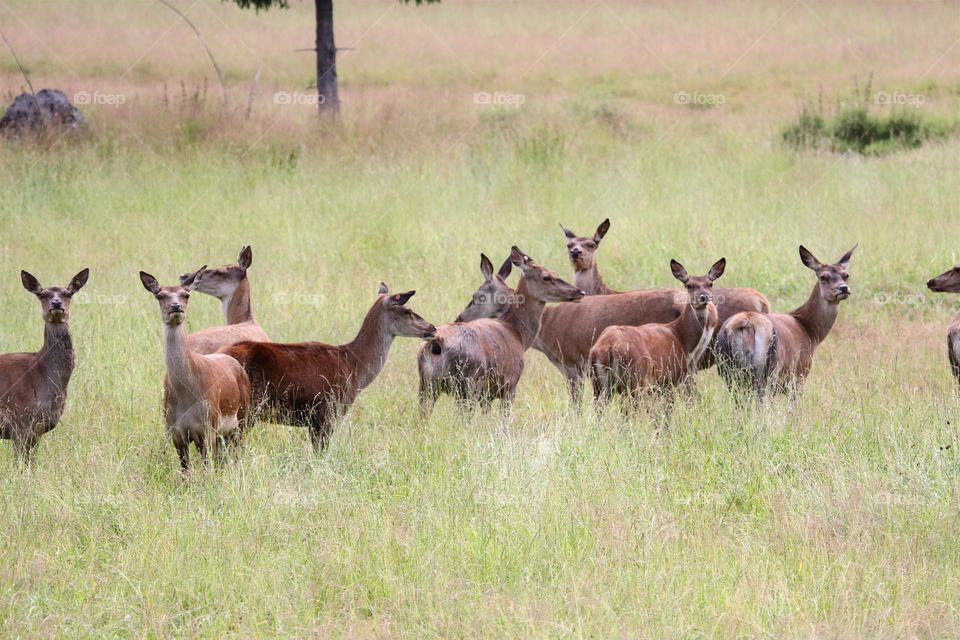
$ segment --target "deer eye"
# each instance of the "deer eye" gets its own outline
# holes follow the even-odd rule
[[[589,242],[585,243],[588,248],[592,249],[596,248],[596,243],[592,241],[587,241]]]
[[[551,282],[552,280],[553,279],[549,276],[543,276],[543,281],[546,282]]]
[[[828,283],[829,281],[829,277],[825,275],[823,275],[820,277],[820,281],[824,283]]]

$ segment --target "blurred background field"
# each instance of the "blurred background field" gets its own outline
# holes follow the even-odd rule
[[[312,35],[312,4],[295,0],[289,10],[257,14],[211,0],[178,3],[208,42],[229,84],[226,110],[207,56],[188,27],[159,2],[3,2],[0,23],[37,87],[122,98],[122,104],[84,104],[91,126],[86,138],[43,146],[0,143],[0,351],[35,350],[43,337],[37,302],[19,285],[20,268],[54,285],[90,266],[90,283],[71,311],[78,361],[63,422],[41,442],[35,467],[20,473],[6,444],[0,447],[0,635],[7,637],[530,637],[951,637],[960,626],[958,402],[946,359],[946,328],[960,301],[926,291],[924,282],[958,262],[960,141],[951,135],[914,149],[874,156],[791,148],[781,135],[808,108],[830,115],[858,105],[880,118],[905,113],[933,122],[955,123],[960,105],[960,6],[955,2],[457,2],[418,7],[385,1],[340,0],[335,6],[342,106],[340,122],[319,121],[307,97],[313,76]],[[558,222],[584,235],[608,216],[613,224],[598,253],[605,280],[617,289],[672,285],[670,257],[699,272],[726,256],[725,285],[757,287],[780,312],[801,304],[814,282],[796,254],[800,242],[826,261],[861,243],[851,267],[853,291],[794,411],[784,402],[739,412],[712,369],[700,377],[700,397],[679,406],[668,434],[655,439],[647,417],[595,416],[589,402],[570,410],[561,376],[531,350],[513,416],[458,414],[448,401],[423,421],[416,407],[416,341],[397,340],[384,371],[340,424],[327,454],[315,459],[302,430],[258,424],[238,464],[183,484],[160,415],[162,354],[158,308],[136,278],[141,268],[168,282],[189,269],[232,262],[243,244],[252,244],[254,313],[275,341],[352,339],[381,279],[397,290],[418,289],[410,305],[433,323],[454,319],[480,281],[479,252],[500,263],[514,243],[563,275],[571,275]],[[222,322],[217,301],[197,295],[190,301],[190,328]],[[0,91],[6,103],[25,88],[17,65],[0,55]]]

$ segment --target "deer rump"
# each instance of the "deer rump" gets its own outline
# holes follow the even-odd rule
[[[503,397],[515,389],[523,370],[523,347],[518,335],[507,326],[496,320],[482,319],[464,323],[437,326],[437,335],[423,344],[418,357],[418,365],[422,383],[436,393],[448,393],[460,400],[489,401]]]
[[[279,344],[256,342],[241,342],[220,351],[238,360],[250,379],[254,410],[259,419],[295,426],[320,427],[349,405],[356,395],[351,384],[349,368],[344,361],[342,349],[322,343]]]

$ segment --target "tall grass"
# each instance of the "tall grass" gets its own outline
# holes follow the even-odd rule
[[[43,336],[36,300],[19,285],[19,268],[57,285],[88,265],[91,280],[71,311],[78,363],[62,423],[42,440],[34,468],[17,471],[9,447],[0,442],[0,637],[642,637],[709,636],[950,637],[960,625],[958,402],[946,362],[944,328],[960,302],[925,292],[923,282],[958,261],[952,230],[960,194],[957,140],[880,157],[793,153],[777,139],[788,109],[803,86],[848,86],[850,69],[828,53],[837,41],[809,11],[827,15],[822,5],[798,6],[766,32],[780,14],[765,6],[607,4],[695,91],[699,82],[725,93],[723,108],[694,110],[672,104],[670,77],[607,9],[575,3],[513,3],[509,21],[498,5],[445,3],[416,14],[450,41],[458,61],[406,9],[396,6],[344,68],[345,115],[339,125],[320,125],[306,113],[259,103],[250,121],[191,96],[206,72],[188,52],[192,39],[163,41],[124,78],[133,41],[163,30],[137,3],[91,4],[95,22],[73,3],[13,3],[23,20],[73,54],[71,77],[50,55],[32,55],[32,73],[71,91],[97,86],[141,95],[118,110],[92,109],[91,137],[49,148],[0,144],[0,352],[35,349]],[[411,306],[434,323],[454,319],[479,281],[478,253],[504,257],[513,243],[562,273],[568,270],[559,222],[583,234],[607,216],[614,222],[598,253],[606,281],[613,287],[676,286],[667,266],[673,257],[695,270],[726,256],[725,285],[755,286],[782,312],[804,301],[814,283],[795,251],[800,243],[830,261],[859,240],[848,299],[795,408],[784,401],[738,410],[713,370],[700,376],[698,396],[680,403],[665,434],[655,438],[650,415],[594,414],[589,402],[570,410],[561,376],[537,353],[529,352],[513,415],[460,413],[446,400],[425,420],[417,414],[414,340],[397,340],[384,371],[338,424],[328,452],[315,458],[301,430],[257,424],[236,463],[182,483],[160,414],[162,355],[158,309],[136,276],[144,268],[166,282],[188,269],[231,261],[244,243],[253,245],[253,310],[274,340],[344,342],[354,335],[381,279],[396,289],[417,288]],[[883,41],[890,30],[914,49],[877,48],[876,59],[896,80],[918,76],[954,38],[941,5],[890,5],[890,21],[857,4],[829,14],[832,30],[856,35],[852,46]],[[280,71],[264,93],[306,85],[310,67],[268,43],[297,41],[310,3],[295,3],[291,13],[235,15],[219,4],[195,17],[233,83],[253,76],[243,47],[215,24],[218,15]],[[341,43],[361,34],[387,5],[343,3]],[[515,88],[528,97],[522,109],[486,109],[473,103],[473,92]],[[930,108],[950,115],[952,58],[936,69]],[[215,300],[194,295],[187,324],[194,329],[222,321]],[[184,76],[188,108],[176,104],[178,78]],[[745,44],[766,33],[741,61]],[[19,82],[4,66],[6,87]]]

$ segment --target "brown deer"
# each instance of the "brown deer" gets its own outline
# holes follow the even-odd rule
[[[22,463],[30,464],[41,436],[56,427],[65,408],[67,389],[74,367],[74,351],[69,325],[69,312],[72,298],[88,281],[89,269],[85,268],[75,276],[66,287],[42,287],[37,279],[26,271],[20,271],[23,287],[39,299],[44,323],[44,342],[40,351],[33,353],[10,353],[0,355],[0,439],[10,439],[17,459]]]
[[[589,360],[596,402],[603,402],[615,393],[624,393],[636,399],[642,392],[649,390],[669,390],[689,381],[696,372],[700,361],[708,348],[718,324],[718,312],[712,301],[713,284],[724,272],[726,259],[720,259],[710,269],[706,276],[692,278],[680,263],[671,259],[671,272],[684,285],[687,294],[681,315],[669,323],[650,323],[639,326],[610,326],[603,331],[590,351]]]
[[[236,264],[232,264],[213,269],[205,269],[196,285],[195,290],[219,299],[225,319],[226,325],[205,328],[190,334],[187,338],[188,347],[191,351],[202,354],[211,354],[224,347],[243,341],[269,341],[269,338],[257,322],[252,312],[250,298],[250,282],[246,274],[252,262],[252,248],[246,245],[241,250]],[[186,288],[193,284],[193,274],[184,274],[180,276],[180,284]]]
[[[952,373],[959,385],[960,383],[960,313],[951,322],[948,331],[947,351]],[[944,273],[928,281],[927,286],[931,291],[938,292],[956,293],[960,292],[960,266],[956,266]]]
[[[456,318],[455,322],[467,322],[482,318],[491,318],[500,317],[507,309],[513,301],[515,291],[505,282],[512,270],[511,258],[507,258],[496,274],[493,273],[493,266],[487,255],[481,254],[481,272],[484,277],[484,281],[474,294],[464,311]]]
[[[817,282],[806,302],[791,313],[764,314],[751,312],[737,314],[723,324],[718,334],[717,347],[720,373],[732,388],[736,385],[751,386],[761,399],[769,393],[795,392],[807,376],[812,366],[814,353],[819,344],[827,337],[837,318],[840,302],[850,297],[848,266],[856,247],[844,254],[836,264],[823,264],[801,245],[799,251],[802,263],[817,274]]]
[[[421,410],[427,413],[440,393],[451,393],[462,403],[475,402],[486,408],[498,397],[506,407],[513,401],[524,364],[524,353],[533,343],[540,328],[540,319],[547,302],[577,301],[583,297],[583,291],[561,279],[553,272],[537,264],[514,245],[511,254],[511,263],[521,271],[521,279],[505,313],[499,318],[485,318],[439,326],[435,337],[421,346],[418,358]]]
[[[621,293],[611,289],[604,284],[600,275],[595,252],[609,228],[609,220],[604,220],[592,237],[579,237],[564,228],[569,255],[575,270],[575,281],[583,284],[588,297],[577,305],[562,304],[546,309],[542,319],[542,327],[534,346],[565,375],[573,402],[579,402],[583,376],[589,372],[589,352],[596,339],[605,328],[616,325],[635,326],[650,323],[668,323],[679,317],[684,305],[676,300],[676,292],[670,289],[637,290]],[[768,313],[770,309],[769,301],[759,292],[750,288],[718,288],[712,293],[721,324],[737,313],[748,311]],[[700,368],[705,369],[713,365],[715,340],[701,361]]]
[[[388,294],[388,287],[381,282],[376,301],[369,310],[355,339],[347,344],[335,346],[318,342],[290,343],[242,342],[220,351],[233,357],[243,365],[252,383],[255,402],[265,411],[264,416],[276,421],[309,428],[312,446],[318,451],[326,447],[334,419],[349,408],[363,389],[373,382],[385,364],[394,337],[432,338],[436,328],[405,306],[415,292]]]
[[[247,374],[235,359],[223,354],[198,354],[189,349],[185,326],[187,309],[190,292],[200,286],[206,266],[189,275],[188,285],[160,286],[155,277],[142,271],[139,275],[144,288],[154,296],[159,303],[164,330],[164,346],[166,369],[164,384],[163,412],[166,427],[171,436],[178,455],[183,476],[189,475],[189,445],[193,442],[205,466],[209,463],[210,453],[219,454],[228,444],[235,452],[250,418],[251,400],[251,387]]]

